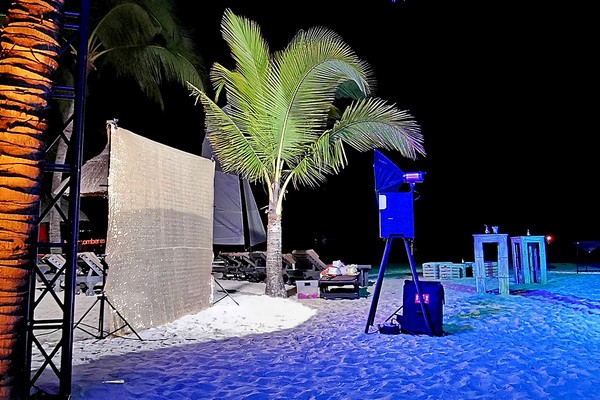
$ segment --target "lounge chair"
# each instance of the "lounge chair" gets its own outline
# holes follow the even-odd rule
[[[297,268],[297,262],[295,258],[292,253],[284,253],[282,256],[282,270],[284,283],[290,285],[294,285],[297,280],[303,280],[305,279],[303,271]]]
[[[219,267],[218,270],[215,270],[216,263],[213,262],[213,272],[221,272],[223,279],[242,279],[242,273],[241,269],[242,263],[233,253],[225,252],[220,252],[217,257],[219,259],[223,261],[224,265]]]
[[[296,262],[295,268],[302,271],[305,280],[315,279],[319,279],[321,272],[328,268],[327,264],[322,261],[317,253],[312,249],[306,250],[295,250],[291,252]]]

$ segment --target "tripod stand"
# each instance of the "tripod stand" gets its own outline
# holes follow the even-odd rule
[[[418,274],[414,262],[411,249],[407,239],[402,235],[391,235],[386,240],[386,244],[375,288],[374,294],[365,329],[365,333],[369,333],[369,327],[373,325],[385,272],[385,269],[388,263],[392,242],[394,238],[400,238],[404,241],[405,249],[407,254],[413,280],[415,284],[416,294],[418,297],[418,301],[422,314],[427,333],[431,336],[433,336],[429,314],[426,308],[424,299],[419,281]]]
[[[110,301],[105,292],[106,277],[108,272],[108,266],[103,260],[102,277],[102,291],[96,298],[94,302],[86,311],[74,325],[73,329],[77,328],[97,339],[104,339],[127,327],[136,335],[139,340],[143,340],[139,335]],[[97,334],[91,332],[80,326],[80,325],[83,320],[94,308],[98,303],[100,307]],[[123,323],[120,327],[111,331],[106,331],[104,328],[104,321],[106,305],[108,305],[118,316]]]
[[[239,304],[231,295],[221,284],[214,276],[215,275],[211,275],[213,282],[217,284],[222,290],[225,294],[220,298],[217,300],[213,302],[213,305],[217,303],[227,297],[229,297],[235,304],[239,306]]]

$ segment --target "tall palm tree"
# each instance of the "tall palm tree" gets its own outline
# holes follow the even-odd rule
[[[299,31],[284,50],[271,55],[257,24],[226,9],[222,21],[222,34],[230,49],[237,68],[229,70],[219,64],[211,66],[210,77],[217,96],[214,101],[201,89],[190,85],[191,91],[201,103],[205,111],[206,134],[224,170],[264,184],[268,193],[266,294],[275,297],[287,297],[282,274],[282,213],[285,194],[291,184],[295,188],[317,186],[326,180],[327,175],[339,173],[347,164],[346,145],[361,152],[377,148],[399,151],[403,156],[413,159],[425,154],[420,127],[410,114],[378,98],[371,97],[371,88],[374,83],[371,70],[335,32],[323,27],[317,27],[304,31]],[[343,111],[337,112],[338,98],[352,100]],[[226,104],[222,109],[218,104],[218,96],[224,88],[226,96]]]
[[[47,111],[53,82],[51,78],[58,66],[57,62],[60,48],[58,41],[59,25],[63,4],[63,0],[52,0],[32,2],[15,0],[11,3],[4,26],[0,34],[0,360],[0,399],[20,399],[26,396],[26,378],[30,375],[26,369],[26,340],[29,280],[34,267],[36,252],[36,227],[39,210],[41,186],[41,169],[45,148],[44,135],[47,125]]]
[[[133,82],[146,97],[164,109],[164,100],[161,88],[164,83],[180,84],[183,88],[189,80],[195,85],[204,88],[206,76],[202,60],[197,51],[188,31],[176,19],[172,1],[158,0],[114,0],[97,4],[93,10],[91,30],[87,46],[88,56],[88,79],[102,79],[102,73],[108,73]],[[60,226],[61,216],[54,207],[49,214],[50,224],[49,234],[51,243],[61,242]],[[58,140],[55,152],[49,152],[54,158],[54,163],[61,164],[65,162],[68,146],[66,141]],[[72,124],[67,121],[73,113],[73,102],[68,102],[69,107],[63,112],[65,128],[63,136],[69,140],[72,134]],[[54,193],[62,181],[62,173],[53,173],[50,192]],[[71,86],[72,77],[67,71],[60,76]]]

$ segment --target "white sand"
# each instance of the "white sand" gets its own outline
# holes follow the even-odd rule
[[[295,299],[276,299],[261,295],[265,285],[222,281],[225,286],[235,290],[232,295],[239,305],[226,297],[209,309],[155,329],[140,332],[143,342],[135,337],[79,340],[74,344],[72,399],[79,399],[435,399],[600,399],[600,274],[578,274],[550,269],[548,284],[511,285],[511,295],[476,294],[474,278],[444,281],[445,303],[443,310],[444,336],[410,335],[383,335],[373,327],[364,333],[373,296],[353,300]],[[381,323],[402,305],[402,279],[385,278],[383,283],[374,325]],[[51,387],[53,380],[41,377],[39,387]]]

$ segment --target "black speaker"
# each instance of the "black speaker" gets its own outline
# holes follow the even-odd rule
[[[401,328],[401,333],[416,334],[429,334],[416,288],[414,280],[405,280],[403,292],[403,314],[398,318]],[[443,307],[445,299],[443,286],[440,282],[430,281],[419,281],[426,311],[429,318],[429,323],[433,336],[443,336]]]

